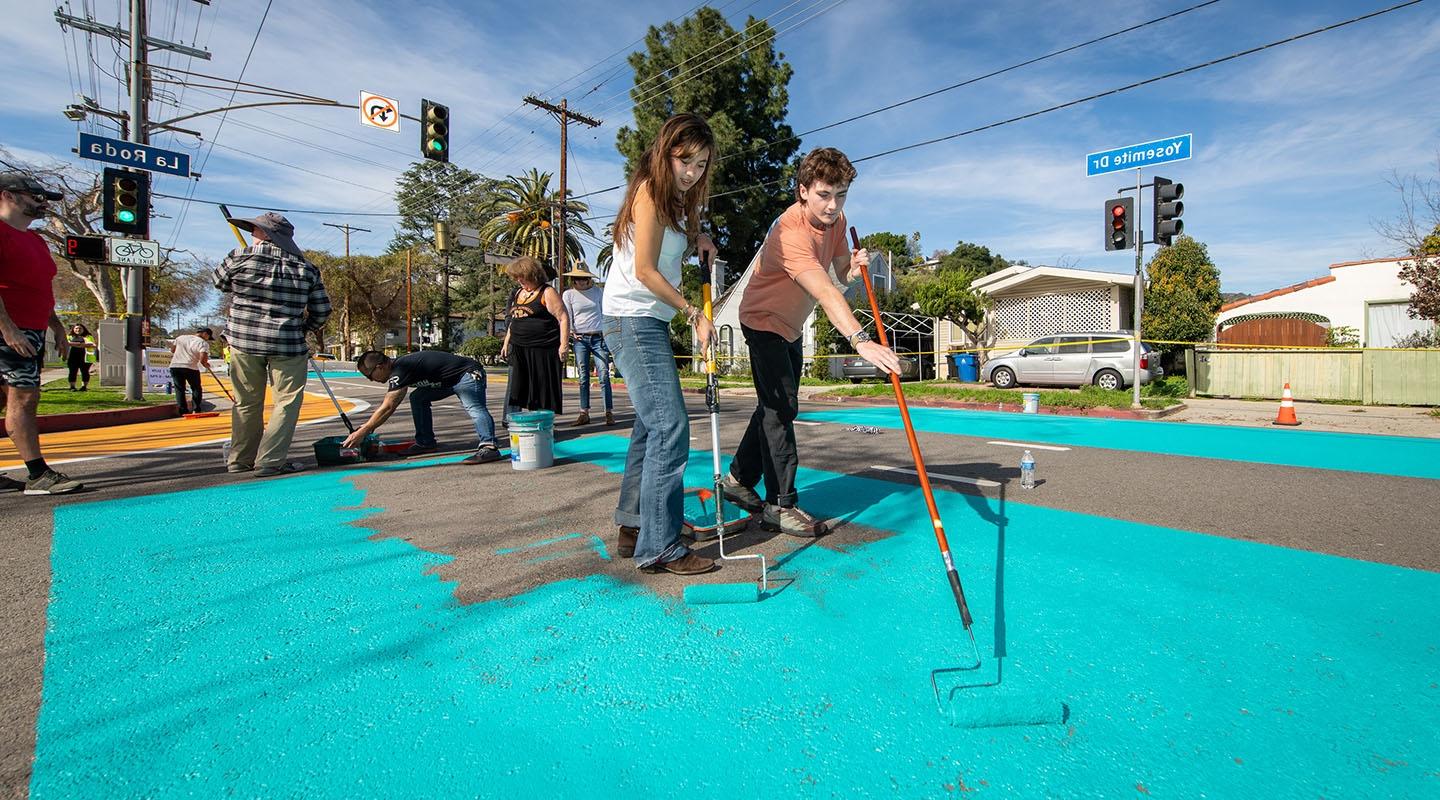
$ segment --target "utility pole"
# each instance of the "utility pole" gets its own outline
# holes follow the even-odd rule
[[[148,87],[146,83],[146,68],[147,50],[145,39],[146,31],[145,0],[131,0],[129,87],[130,96],[129,123],[127,127],[128,140],[137,144],[147,144],[146,120]],[[125,388],[127,400],[140,401],[143,395],[145,343],[142,338],[144,327],[144,293],[148,282],[147,267],[131,266],[126,275],[126,305],[127,339],[132,346],[128,349]]]
[[[343,360],[351,360],[351,347],[349,301],[350,290],[356,286],[353,276],[353,266],[350,253],[350,233],[355,232],[371,232],[370,230],[351,226],[347,224],[343,225],[328,223],[321,224],[344,231],[345,245],[346,280],[350,285],[345,294],[342,304],[342,334],[343,338],[342,355]]]
[[[563,98],[559,106],[540,100],[532,95],[525,98],[524,102],[550,112],[560,123],[560,149],[559,198],[561,205],[558,228],[559,247],[556,253],[556,270],[557,276],[567,270],[566,257],[566,219],[565,206],[567,199],[567,163],[568,143],[567,136],[568,124],[571,119],[593,128],[601,126],[602,122],[569,109],[567,100]]]
[[[413,248],[407,248],[406,253],[406,354],[413,352],[413,322],[412,299],[412,262]]]

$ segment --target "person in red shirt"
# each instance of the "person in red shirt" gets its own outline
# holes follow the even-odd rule
[[[79,489],[82,484],[48,467],[41,453],[36,420],[47,326],[54,332],[62,359],[69,350],[64,326],[54,312],[53,282],[57,269],[47,245],[29,226],[49,213],[47,202],[63,196],[50,190],[34,178],[19,172],[0,173],[0,340],[0,381],[7,393],[5,422],[7,430],[29,473],[23,483],[0,475],[0,491],[23,489],[25,495],[61,494]]]

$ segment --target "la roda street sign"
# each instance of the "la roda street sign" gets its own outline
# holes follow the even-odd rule
[[[79,136],[79,154],[82,158],[184,177],[190,177],[190,156],[184,153],[81,132]]]

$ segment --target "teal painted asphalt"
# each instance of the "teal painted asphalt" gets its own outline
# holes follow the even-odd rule
[[[433,570],[449,560],[396,539],[370,540],[364,496],[342,470],[133,499],[60,506],[56,511],[43,690],[31,791],[32,798],[229,796],[350,797],[936,797],[973,791],[974,797],[1433,797],[1440,788],[1440,688],[1440,575],[949,492],[937,496],[975,616],[987,676],[1004,654],[1003,686],[957,692],[965,711],[999,708],[1021,696],[1070,705],[1068,725],[970,730],[952,727],[934,706],[929,671],[958,663],[967,649],[917,488],[802,468],[799,478],[807,504],[894,535],[840,552],[812,545],[792,551],[778,568],[793,579],[757,605],[692,606],[604,575],[546,585],[517,597],[461,607]],[[557,444],[556,457],[621,470],[626,439],[593,435]],[[579,545],[611,526],[599,519],[596,532],[553,531],[535,538]],[[687,478],[693,486],[710,481],[708,455],[696,452]],[[734,581],[754,574],[750,565],[727,566],[718,577]],[[173,524],[176,508],[200,510],[188,525]]]
[[[1175,422],[1105,419],[956,409],[910,408],[911,419],[918,431],[1027,442],[1078,446],[1301,467],[1440,479],[1440,439],[1311,431],[1289,428],[1254,428]],[[899,411],[893,407],[869,407],[802,413],[801,420],[902,429]]]

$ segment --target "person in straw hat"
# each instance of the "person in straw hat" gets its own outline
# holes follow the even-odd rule
[[[603,337],[603,290],[597,285],[596,276],[589,272],[582,263],[562,275],[570,279],[571,286],[563,293],[562,300],[571,322],[570,333],[580,381],[580,414],[572,425],[581,426],[590,423],[590,378],[592,357],[596,364],[597,379],[603,396],[605,425],[614,425],[612,390],[610,379],[612,357]]]

